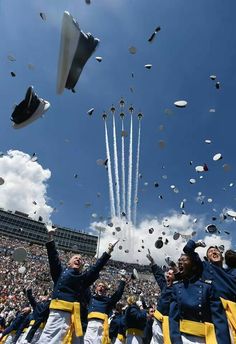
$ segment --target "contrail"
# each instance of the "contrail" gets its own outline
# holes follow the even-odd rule
[[[127,216],[129,223],[131,220],[131,204],[132,186],[132,157],[133,151],[132,153],[133,137],[133,124],[132,117],[132,113],[131,111],[130,130],[130,134],[129,153],[129,159],[128,182],[127,201]]]
[[[120,217],[121,213],[120,206],[120,188],[118,164],[117,145],[116,134],[116,130],[115,117],[113,113],[113,140],[114,158],[114,163],[115,177],[115,181],[116,199],[116,205],[117,205],[116,209],[117,213],[116,214],[117,217]]]
[[[126,196],[125,179],[125,151],[124,138],[125,140],[124,133],[124,121],[122,117],[122,143],[121,141],[122,145],[121,147],[122,151],[122,158],[121,162],[122,166],[121,165],[122,171],[122,213],[123,211],[126,215]]]
[[[139,119],[138,139],[137,146],[137,150],[136,167],[135,185],[134,198],[134,203],[133,216],[133,220],[135,226],[136,224],[137,211],[138,193],[138,189],[139,173],[139,169],[140,151],[140,147],[141,129],[141,119]]]
[[[106,151],[108,162],[107,160],[108,172],[109,190],[110,202],[111,216],[112,218],[115,217],[115,203],[114,198],[113,183],[112,176],[111,163],[109,145],[108,136],[106,120],[104,121],[105,125],[105,135],[106,147]]]

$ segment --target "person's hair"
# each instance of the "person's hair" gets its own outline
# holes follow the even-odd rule
[[[100,280],[96,282],[96,288],[99,284],[103,284],[106,290],[107,289],[108,291],[109,287],[108,284],[104,281]]]
[[[127,301],[128,305],[136,304],[137,298],[135,295],[130,295],[129,297],[128,295]]]
[[[192,254],[182,253],[180,257],[180,259],[183,255],[184,256],[188,257],[191,262],[192,266],[192,274],[196,275],[200,275],[201,273],[201,267],[197,262],[195,258],[195,257],[194,253],[192,256]],[[175,275],[176,278],[174,279],[178,280],[178,276]]]
[[[116,306],[115,307],[116,310],[118,311],[122,310],[122,309],[124,306],[124,304],[120,302],[117,302]]]
[[[225,262],[229,268],[236,268],[236,252],[232,250],[227,250],[225,253]]]
[[[206,257],[208,255],[208,251],[213,248],[217,249],[220,253],[219,247],[218,249],[218,246],[209,246],[206,252]]]

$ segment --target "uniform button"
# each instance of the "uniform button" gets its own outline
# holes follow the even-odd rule
[[[201,300],[202,299],[201,295],[199,298],[198,296],[198,300]]]
[[[201,294],[202,292],[200,289],[199,293]]]
[[[181,292],[182,291],[178,291],[179,295]]]
[[[201,303],[200,305],[199,303],[198,307],[202,307]]]
[[[199,312],[199,315],[202,315],[202,312]]]

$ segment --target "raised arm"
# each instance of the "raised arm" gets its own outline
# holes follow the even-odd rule
[[[195,252],[195,249],[198,247],[204,247],[206,246],[204,242],[202,241],[198,241],[196,242],[192,240],[189,240],[185,246],[184,246],[183,250],[186,254],[191,256],[194,260],[197,265],[198,263],[198,265],[201,269],[203,266],[202,262],[198,254],[198,253]]]
[[[62,271],[62,265],[60,260],[59,257],[54,240],[52,240],[48,242],[47,241],[46,245],[49,263],[50,268],[50,272],[54,283],[56,283]]]
[[[35,297],[32,295],[32,289],[27,289],[26,291],[26,295],[29,301],[31,306],[32,306],[33,310],[36,308],[37,304]]]
[[[162,269],[155,263],[153,257],[149,254],[145,255],[150,262],[151,264],[151,270],[156,281],[160,289],[163,290],[166,285],[167,285],[164,273]]]
[[[114,306],[121,298],[123,294],[126,282],[125,278],[122,278],[120,282],[117,290],[113,294],[110,298],[110,302],[109,302],[111,306]]]
[[[96,263],[92,266],[85,272],[84,273],[84,285],[86,288],[88,287],[98,279],[99,275],[99,273],[105,265],[110,258],[115,245],[116,245],[116,243],[114,244],[109,244],[107,251],[103,253],[103,255],[98,259],[97,259]]]

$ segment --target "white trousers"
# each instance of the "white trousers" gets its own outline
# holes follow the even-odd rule
[[[186,334],[182,334],[181,336],[183,343],[184,344],[205,344],[206,342],[205,338],[197,336],[190,335]]]
[[[15,336],[15,334],[12,334],[10,333],[7,338],[4,344],[12,344]]]
[[[71,314],[72,313],[59,310],[55,310],[54,309],[50,310],[49,316],[46,324],[41,336],[37,343],[38,344],[62,344],[65,337],[70,326],[71,320]],[[84,344],[83,337],[75,337],[75,335],[73,335],[72,342],[72,344]]]
[[[162,323],[156,319],[154,319],[152,327],[152,331],[153,335],[150,344],[162,344],[164,343],[163,336],[162,327]]]
[[[143,344],[143,341],[141,336],[136,335],[128,334],[126,338],[126,342],[124,343],[129,344]]]
[[[103,320],[97,319],[92,319],[88,321],[88,324],[84,338],[84,344],[100,344],[102,343],[103,329]]]
[[[116,344],[123,344],[125,342],[120,341],[117,337],[113,343]]]
[[[32,326],[30,326],[27,331],[22,335],[24,336],[20,336],[20,337],[17,342],[17,344],[26,344],[30,343],[26,340],[26,338]],[[31,339],[31,344],[36,344],[38,341],[42,333],[42,329],[38,328],[34,335],[32,341]]]

